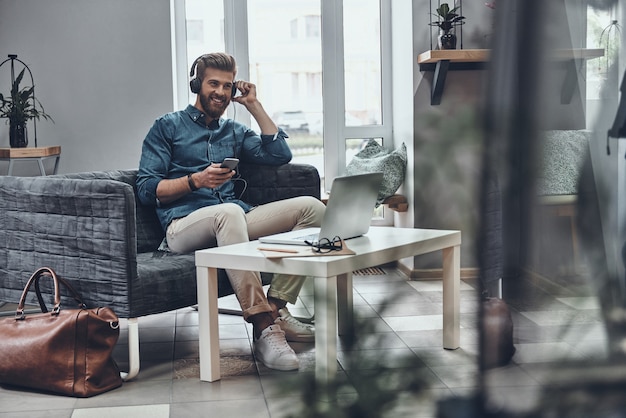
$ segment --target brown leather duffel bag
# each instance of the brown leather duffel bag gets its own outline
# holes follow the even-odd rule
[[[79,296],[67,281],[57,276],[52,269],[45,267],[37,270],[29,279],[20,298],[15,318],[7,318],[0,320],[0,383],[37,389],[77,397],[90,397],[118,387],[122,385],[119,369],[111,356],[112,351],[119,338],[119,319],[110,308],[87,309]],[[54,283],[54,306],[51,312],[47,310],[40,291],[39,281],[41,277],[51,278]],[[26,295],[33,284],[34,284],[42,313],[24,314]],[[68,289],[78,304],[78,309],[61,309],[60,284]]]

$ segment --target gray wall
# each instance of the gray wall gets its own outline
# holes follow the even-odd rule
[[[14,53],[29,66],[35,79],[36,95],[56,123],[41,121],[37,123],[38,146],[61,145],[62,151],[59,173],[97,170],[137,168],[143,138],[156,117],[173,109],[170,21],[170,0],[0,0],[0,57],[2,61],[10,54]],[[0,70],[0,91],[8,93],[10,78],[8,62]],[[9,147],[9,130],[3,119],[0,123],[0,147]],[[34,145],[33,126],[29,125],[29,147]],[[6,166],[0,166],[0,174],[6,171]],[[21,164],[22,170],[31,169]],[[30,173],[16,172],[22,176]]]
[[[479,179],[483,136],[481,132],[482,111],[489,74],[487,70],[449,71],[441,103],[437,106],[430,106],[430,94],[434,72],[420,72],[417,67],[414,97],[414,156],[413,178],[414,192],[412,209],[415,227],[462,230],[463,242],[461,250],[462,267],[477,267],[475,248],[479,215]],[[584,83],[570,104],[561,105],[560,100],[560,89],[565,76],[564,66],[550,65],[537,81],[545,80],[545,106],[550,108],[550,116],[544,129],[585,129],[584,100]],[[463,28],[463,49],[477,49],[488,48],[493,40],[495,11],[484,6],[484,1],[463,1],[463,14],[466,18]],[[414,56],[431,49],[428,12],[429,0],[414,0]],[[568,35],[559,39],[558,48],[571,48],[570,27],[579,27],[567,22],[568,14],[564,13],[564,2],[560,0],[551,3],[560,11],[551,15],[550,31]],[[438,268],[441,264],[440,254],[416,257],[414,265],[418,269]],[[522,71],[543,71],[541,60],[529,59]],[[433,48],[436,47],[436,33],[433,33]]]
[[[476,131],[480,107],[484,94],[486,71],[450,71],[447,77],[441,105],[431,107],[430,100],[433,72],[420,72],[417,65],[414,98],[414,162],[412,182],[414,186],[413,204],[411,208],[415,227],[424,228],[457,229],[462,231],[463,241],[461,249],[462,267],[476,267],[474,254],[476,226],[478,216],[477,183],[480,166],[479,160],[481,140]],[[492,31],[492,19],[494,11],[484,6],[484,2],[463,1],[463,14],[466,18],[466,23],[463,27],[463,49],[481,49],[487,47]],[[428,14],[429,0],[414,0],[414,60],[421,53],[431,49],[431,33],[433,50],[436,47],[437,32],[427,25],[431,20]],[[418,269],[441,268],[441,254],[434,253],[414,258],[414,267]],[[460,47],[460,38],[456,47]]]

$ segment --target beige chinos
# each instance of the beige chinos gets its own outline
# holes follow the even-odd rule
[[[225,203],[201,208],[184,217],[173,220],[167,227],[167,241],[169,249],[180,254],[198,249],[234,244],[256,239],[262,236],[320,225],[326,206],[316,198],[308,196],[302,196],[261,205],[246,213],[240,206],[234,203]],[[255,314],[272,311],[263,292],[262,284],[259,272],[227,269],[226,271],[236,296],[241,306],[245,320]],[[306,277],[302,276],[275,275],[268,291],[268,296],[292,303],[296,302],[297,297]]]

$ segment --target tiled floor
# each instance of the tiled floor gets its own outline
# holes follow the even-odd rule
[[[293,344],[302,363],[299,372],[275,372],[255,363],[251,348],[251,329],[239,316],[219,315],[222,380],[214,383],[199,382],[197,312],[188,308],[139,319],[142,367],[139,376],[116,390],[88,399],[77,399],[0,387],[0,417],[70,417],[74,418],[222,416],[232,418],[303,416],[302,384],[314,369],[314,344]],[[371,400],[385,388],[398,395],[395,403],[385,407],[383,417],[435,417],[437,400],[455,396],[467,396],[476,392],[478,385],[478,336],[476,321],[479,308],[477,294],[471,282],[461,283],[461,348],[453,351],[442,349],[442,290],[440,281],[409,281],[395,269],[385,269],[385,275],[354,275],[354,301],[356,313],[361,320],[357,333],[365,338],[354,348],[348,351],[345,341],[340,343],[338,382],[342,383],[337,391],[340,404],[350,403],[356,399]],[[484,378],[489,405],[496,409],[522,411],[531,409],[539,399],[541,385],[549,376],[551,362],[566,359],[598,359],[605,355],[605,337],[596,300],[580,292],[558,287],[551,289],[551,294],[535,287],[531,298],[524,296],[506,298],[513,310],[517,351],[510,365],[489,371]],[[298,304],[290,309],[294,315],[309,317],[313,311],[311,285],[307,283]],[[114,356],[122,368],[127,364],[127,335],[124,329]],[[417,397],[408,392],[406,379],[417,377],[424,384]],[[233,297],[220,299],[221,307],[238,307]],[[385,366],[385,370],[372,372],[376,364]]]

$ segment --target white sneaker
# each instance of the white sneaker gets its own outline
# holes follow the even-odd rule
[[[275,324],[279,325],[281,329],[285,332],[286,341],[297,342],[314,342],[315,338],[315,330],[314,326],[307,324],[301,322],[292,316],[286,307],[278,310],[279,316],[275,321]]]
[[[299,362],[295,353],[287,343],[285,337],[285,333],[281,330],[280,326],[272,325],[263,330],[259,339],[254,341],[255,357],[268,368],[285,371],[292,370],[297,370],[299,367]]]

